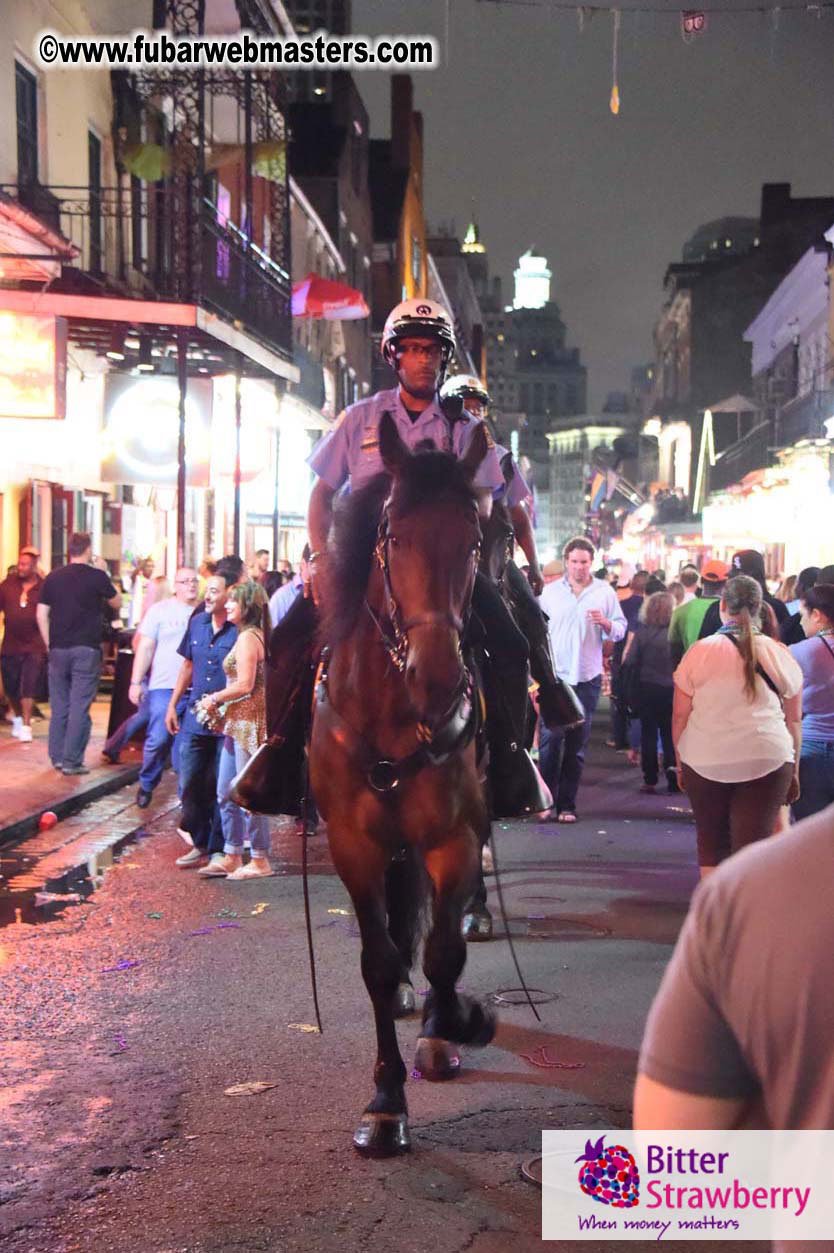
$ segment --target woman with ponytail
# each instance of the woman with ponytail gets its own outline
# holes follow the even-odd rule
[[[762,588],[756,579],[739,574],[728,582],[720,602],[721,627],[717,634],[697,641],[685,654],[674,676],[675,688],[672,727],[681,787],[689,794],[696,823],[699,864],[702,878],[737,849],[768,836],[775,830],[781,806],[795,801],[799,795],[798,767],[801,738],[802,671],[785,646],[761,632]]]

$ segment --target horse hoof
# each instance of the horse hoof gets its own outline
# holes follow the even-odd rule
[[[398,986],[395,995],[393,1013],[394,1019],[399,1019],[407,1017],[415,1012],[416,1006],[416,1000],[413,987],[410,982],[401,982]]]
[[[494,1036],[497,1024],[497,1016],[491,1007],[480,1002],[474,1002],[471,1006],[469,1020],[469,1034],[465,1042],[474,1046],[482,1047],[490,1043]]]
[[[470,911],[463,915],[462,928],[463,938],[470,942],[481,942],[490,940],[493,936],[493,923],[491,913],[486,909]]]
[[[456,1077],[460,1070],[460,1057],[456,1049],[448,1040],[434,1037],[423,1037],[418,1038],[414,1064],[414,1068],[422,1077],[431,1081],[442,1081]]]
[[[362,1156],[370,1158],[387,1158],[400,1155],[410,1151],[411,1145],[407,1114],[393,1114],[365,1111],[360,1124],[353,1135],[353,1145]]]

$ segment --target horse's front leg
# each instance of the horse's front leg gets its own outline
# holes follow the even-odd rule
[[[426,865],[435,888],[435,903],[433,923],[424,949],[424,971],[431,986],[424,1005],[422,1031],[415,1058],[415,1067],[428,1079],[452,1078],[459,1072],[460,1056],[451,1042],[484,1045],[492,1039],[495,1028],[495,1012],[472,998],[458,993],[455,987],[466,962],[466,944],[460,931],[464,906],[471,894],[476,877],[480,846],[474,832],[467,828],[459,835],[426,855]]]
[[[411,1146],[405,1090],[406,1069],[398,1047],[394,1018],[395,999],[400,978],[401,956],[388,934],[385,894],[385,856],[373,842],[352,832],[349,840],[342,841],[331,829],[329,839],[336,867],[351,896],[361,936],[361,970],[374,1010],[377,1041],[377,1057],[374,1069],[375,1094],[365,1110],[353,1137],[354,1147],[367,1157],[388,1157],[407,1152]]]
[[[396,1019],[409,1016],[416,1009],[416,999],[411,977],[411,970],[414,959],[419,920],[420,907],[423,896],[421,885],[423,870],[414,847],[406,847],[397,854],[386,872],[385,889],[388,933],[400,956],[400,970],[393,1011]]]

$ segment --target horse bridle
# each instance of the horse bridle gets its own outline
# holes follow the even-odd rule
[[[386,758],[367,741],[333,706],[328,689],[328,657],[325,649],[317,685],[317,702],[329,704],[333,716],[341,726],[341,733],[361,761],[368,785],[379,794],[392,793],[403,780],[413,776],[426,767],[441,765],[476,735],[481,710],[480,703],[471,672],[464,666],[461,680],[439,724],[434,729],[419,721],[417,728],[418,748],[396,760]],[[366,598],[365,604],[395,669],[402,674],[406,668],[409,646],[408,631],[427,626],[449,626],[457,633],[459,649],[469,619],[480,545],[480,528],[478,524],[478,543],[463,617],[449,611],[430,611],[402,621],[391,583],[388,550],[390,537],[386,502],[378,529],[374,555],[383,577],[389,632]]]
[[[386,614],[390,625],[390,632],[386,631],[381,619],[366,599],[366,608],[374,621],[393,665],[401,674],[405,671],[409,646],[409,631],[430,626],[447,626],[456,632],[460,646],[471,612],[472,594],[480,556],[482,536],[475,501],[472,506],[477,522],[477,541],[470,583],[465,600],[465,609],[462,617],[450,610],[427,611],[402,621],[399,608],[391,583],[389,556],[390,533],[388,512],[390,497],[383,509],[377,533],[374,556],[383,578]]]

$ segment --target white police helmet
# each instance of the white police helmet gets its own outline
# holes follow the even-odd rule
[[[467,398],[475,398],[487,406],[491,404],[489,394],[481,379],[474,375],[459,374],[450,377],[443,385],[440,394],[442,400],[458,398],[465,402]]]
[[[449,314],[440,304],[426,298],[418,297],[401,302],[390,312],[384,326],[381,342],[382,356],[393,369],[397,370],[396,349],[400,339],[411,337],[437,339],[443,350],[442,368],[444,372],[455,346],[453,323]]]

